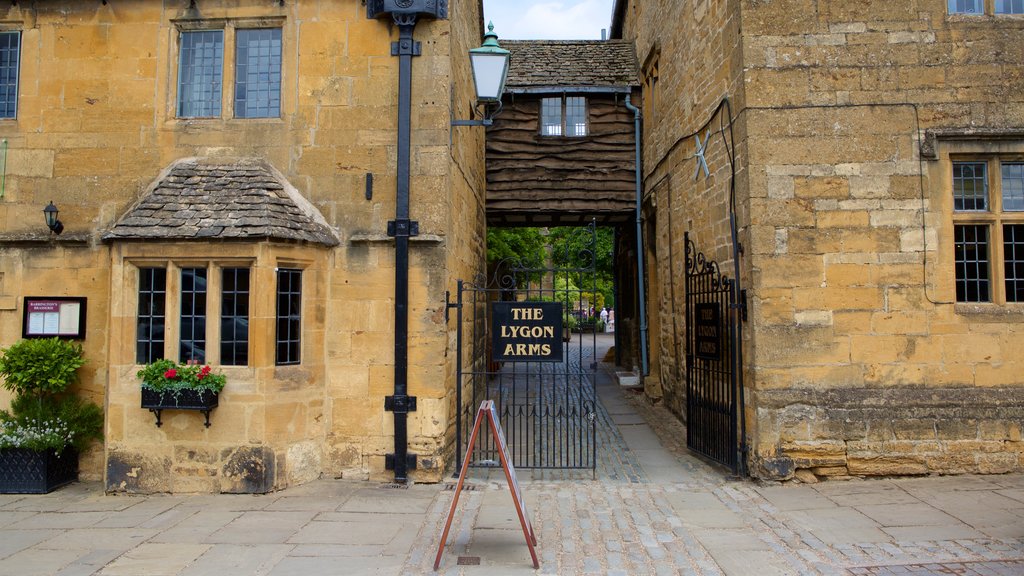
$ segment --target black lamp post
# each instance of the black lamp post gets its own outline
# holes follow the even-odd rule
[[[54,234],[58,235],[62,233],[64,226],[58,218],[59,211],[57,207],[56,207],[51,200],[48,205],[43,210],[45,221],[48,227]]]
[[[417,468],[416,455],[408,453],[407,417],[409,412],[416,410],[416,397],[408,395],[409,239],[419,234],[418,222],[410,219],[409,203],[412,80],[412,58],[421,54],[421,44],[414,40],[414,30],[419,16],[441,19],[447,18],[448,0],[367,0],[367,16],[371,19],[389,15],[399,30],[399,40],[391,45],[391,55],[399,57],[396,187],[396,217],[386,225],[388,235],[395,238],[396,245],[395,268],[395,347],[394,394],[386,397],[384,409],[394,413],[394,452],[385,456],[385,468],[393,469],[396,482],[403,483],[407,481],[407,470]]]

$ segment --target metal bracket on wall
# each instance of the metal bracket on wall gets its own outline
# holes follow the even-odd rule
[[[392,42],[391,47],[391,55],[394,56],[408,55],[415,56],[420,56],[422,52],[421,47],[421,42],[407,39],[403,39],[396,42]]]
[[[413,470],[417,469],[417,456],[414,454],[410,454],[406,453],[406,470]],[[393,453],[385,454],[385,470],[394,470],[395,466],[395,456]]]
[[[417,397],[405,395],[394,395],[385,397],[385,410],[397,413],[405,413],[412,412],[417,410]]]
[[[462,309],[462,304],[458,302],[451,302],[451,295],[450,291],[446,290],[446,306],[445,315],[446,325],[450,320],[450,311],[453,309]]]
[[[414,237],[419,235],[419,225],[418,221],[408,220],[393,220],[388,222],[387,229],[388,236],[393,237],[403,236],[406,237]]]

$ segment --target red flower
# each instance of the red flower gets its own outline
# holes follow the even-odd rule
[[[166,371],[163,376],[168,379],[173,379],[177,377],[177,373],[176,369],[173,369],[173,368]]]

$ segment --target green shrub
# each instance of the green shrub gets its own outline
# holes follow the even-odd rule
[[[65,391],[76,379],[76,372],[85,362],[81,345],[56,338],[49,339],[25,339],[0,352],[0,374],[4,379],[3,387],[17,395],[32,394],[30,395],[55,394]]]
[[[0,448],[25,448],[35,450],[53,449],[59,452],[69,446],[83,452],[93,440],[102,440],[103,412],[98,405],[65,392],[77,378],[77,371],[85,362],[81,345],[56,338],[46,339],[26,339],[0,351],[0,374],[5,388],[14,394],[9,410],[0,410]]]

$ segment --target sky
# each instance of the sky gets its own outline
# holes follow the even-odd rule
[[[485,24],[492,20],[499,39],[545,39],[551,40],[566,39],[601,39],[601,30],[610,28],[613,0],[483,0]]]

